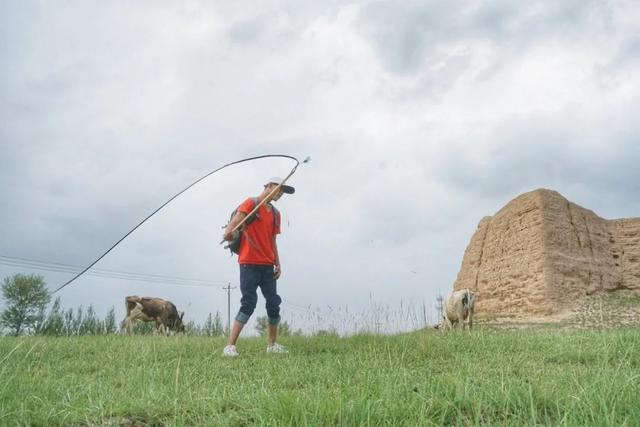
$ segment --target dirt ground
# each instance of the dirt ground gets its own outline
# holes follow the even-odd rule
[[[625,327],[640,327],[640,295],[636,294],[615,292],[593,295],[576,302],[574,307],[563,311],[552,316],[538,318],[524,317],[512,317],[474,318],[474,324],[483,327],[502,329],[515,329],[546,328],[575,330],[576,329],[603,329]]]

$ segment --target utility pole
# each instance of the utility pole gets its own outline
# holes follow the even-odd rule
[[[231,325],[230,318],[230,294],[231,290],[237,288],[235,287],[231,287],[229,282],[227,286],[222,288],[223,290],[227,291],[228,307],[227,314],[228,312],[228,325],[227,332],[228,332],[227,336],[230,336]]]

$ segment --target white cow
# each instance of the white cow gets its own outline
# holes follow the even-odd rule
[[[442,330],[453,329],[458,326],[463,329],[466,322],[469,330],[471,330],[473,322],[473,314],[475,299],[475,293],[469,289],[463,289],[458,291],[454,291],[444,303]]]

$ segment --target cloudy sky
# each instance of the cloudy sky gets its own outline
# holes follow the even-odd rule
[[[543,187],[552,189],[605,218],[640,217],[640,4],[636,1],[413,1],[238,2],[2,1],[0,8],[0,277],[21,273],[42,274],[52,290],[74,275],[56,270],[87,266],[163,202],[211,170],[233,161],[265,153],[313,158],[290,179],[298,192],[277,202],[283,216],[283,234],[278,238],[284,273],[279,283],[284,319],[299,327],[314,312],[327,321],[332,312],[351,313],[384,306],[396,313],[424,305],[431,317],[436,296],[451,291],[465,248],[482,216],[491,215],[520,193]],[[125,294],[161,296],[173,300],[189,320],[202,322],[210,311],[226,315],[225,284],[238,285],[237,263],[218,244],[230,211],[246,197],[259,194],[267,177],[287,174],[295,162],[269,158],[228,168],[202,182],[158,213],[96,265],[98,275],[85,275],[58,293],[65,308],[92,304],[102,315],[114,305],[121,318]],[[239,308],[239,291],[232,291],[232,313]],[[330,321],[351,323],[348,314]],[[256,314],[265,315],[261,298]]]

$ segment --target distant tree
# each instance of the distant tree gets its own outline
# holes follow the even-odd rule
[[[220,336],[224,334],[224,331],[221,318],[219,311],[216,311],[215,318],[210,312],[208,315],[202,327],[201,334],[205,336]]]
[[[71,335],[80,335],[83,321],[84,317],[84,309],[82,305],[76,309],[76,313],[73,317],[71,333]]]
[[[267,335],[267,332],[269,321],[267,316],[260,316],[256,318],[256,324],[255,328],[258,333],[261,337]],[[284,322],[280,322],[278,329],[278,336],[291,336],[291,328],[287,321],[282,321]]]
[[[291,334],[291,328],[288,322],[286,321],[282,321],[284,322],[280,322],[278,329],[278,335],[281,336],[290,336]]]
[[[209,313],[205,322],[202,328],[202,334],[206,336],[212,336],[213,328],[213,318],[211,313]]]
[[[78,335],[94,335],[101,334],[102,325],[100,321],[97,317],[94,309],[92,305],[89,305],[85,315],[80,323]]]
[[[440,322],[443,317],[444,303],[444,299],[442,295],[441,294],[436,297],[436,303],[435,307],[438,313],[438,321],[440,324]]]
[[[48,335],[59,336],[64,334],[64,314],[61,308],[61,304],[60,297],[57,297],[55,300],[47,318],[44,320],[43,325],[38,332],[39,334]]]
[[[220,336],[224,334],[224,331],[221,318],[219,311],[215,311],[217,312],[214,318],[210,312],[203,326],[202,330],[202,334],[206,336]]]
[[[219,311],[216,311],[216,313],[215,317],[213,321],[213,336],[220,336],[224,335],[225,332],[221,317]]]
[[[337,331],[333,328],[332,328],[328,330],[321,329],[314,333],[313,336],[318,337],[339,337],[339,335]]]
[[[91,334],[97,335],[117,333],[117,324],[115,318],[115,309],[112,307],[105,317],[104,321],[99,318],[96,314],[93,306],[89,306],[86,312],[80,307],[74,314],[74,310],[70,309],[65,312],[62,308],[59,296],[54,302],[48,316],[43,321],[41,326],[36,332],[37,334],[55,336]]]
[[[64,314],[64,324],[63,328],[64,332],[64,335],[69,336],[74,335],[74,327],[75,321],[73,311],[73,309],[69,308]]]
[[[137,321],[133,323],[133,333],[136,334],[148,335],[152,334],[156,331],[156,327],[154,322],[149,322]],[[189,326],[190,325],[185,326],[188,328]]]
[[[192,336],[196,336],[207,335],[207,333],[204,326],[201,326],[194,321],[192,320],[185,324],[186,334]]]
[[[8,327],[12,334],[17,336],[26,331],[37,329],[43,321],[45,308],[51,298],[45,285],[44,278],[38,275],[29,275],[17,274],[13,276],[5,278],[2,285],[2,294],[6,305],[6,309],[0,316],[0,326]]]
[[[113,306],[110,311],[107,314],[104,321],[104,329],[103,329],[105,334],[113,334],[117,332],[117,324],[115,316],[115,310]]]
[[[200,324],[196,324],[192,321],[187,325],[188,333],[194,335],[213,337],[221,336],[225,334],[225,331],[220,313],[216,310],[215,316],[210,312],[204,322],[200,327]]]
[[[265,336],[267,333],[268,317],[266,316],[260,316],[256,317],[256,324],[255,328],[258,333],[261,337]]]

